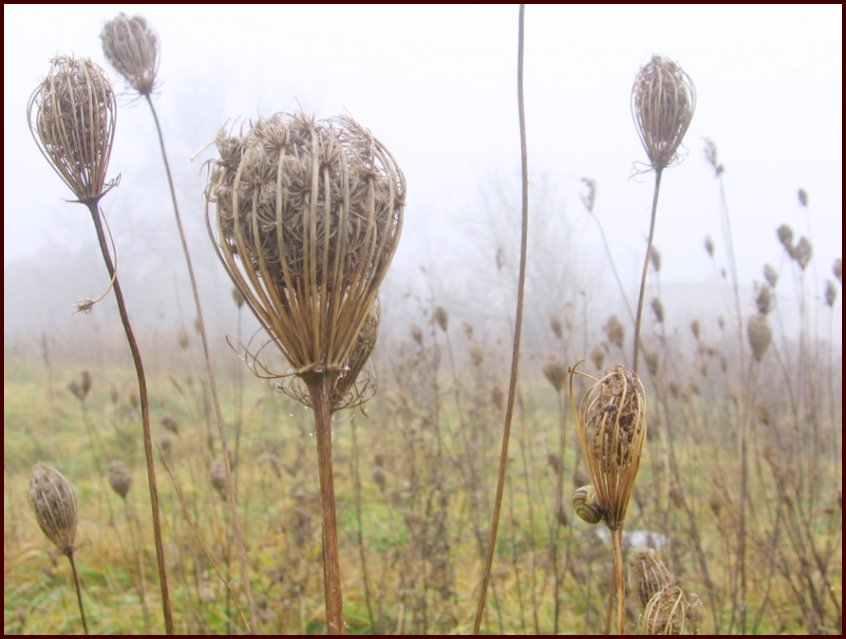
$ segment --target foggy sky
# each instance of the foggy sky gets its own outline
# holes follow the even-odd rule
[[[468,253],[492,266],[496,242],[514,257],[519,243],[519,147],[516,96],[517,6],[347,7],[281,6],[185,7],[126,5],[33,7],[6,5],[4,9],[4,263],[18,269],[36,255],[78,256],[94,239],[85,207],[66,203],[72,196],[39,153],[26,125],[26,100],[47,73],[51,56],[70,53],[91,58],[107,71],[121,97],[110,176],[122,174],[122,184],[102,201],[125,265],[130,263],[137,279],[160,268],[162,252],[178,249],[150,114],[105,61],[98,37],[104,22],[121,12],[143,15],[157,30],[161,43],[160,87],[154,98],[162,120],[194,253],[213,267],[202,218],[203,162],[214,156],[212,148],[188,160],[214,138],[218,129],[279,111],[305,110],[321,118],[348,112],[390,148],[408,178],[405,228],[390,278],[400,282],[416,278],[419,266],[426,266],[444,296],[461,297],[451,286],[472,286],[472,276],[450,277],[463,269]],[[714,140],[725,168],[725,183],[741,284],[750,288],[766,262],[780,268],[785,260],[774,229],[788,222],[799,236],[811,234],[816,262],[811,289],[817,294],[842,250],[842,6],[750,6],[662,7],[528,6],[526,13],[525,79],[532,224],[555,227],[573,256],[541,255],[534,259],[573,264],[597,286],[616,286],[606,271],[601,241],[581,202],[583,176],[598,182],[596,206],[626,287],[635,290],[648,231],[653,175],[639,173],[645,159],[630,113],[630,90],[638,69],[656,52],[676,60],[695,81],[698,100],[682,163],[664,173],[655,242],[662,255],[662,280],[694,284],[713,280],[726,258],[718,184],[703,157],[703,137]],[[492,201],[506,207],[501,228],[487,234],[485,247],[476,242]],[[208,270],[206,286],[228,286],[223,273]],[[92,283],[84,290],[66,291],[66,305],[98,288]],[[716,266],[702,248],[706,234],[716,243]],[[181,256],[176,254],[167,276],[182,277]],[[809,195],[809,210],[800,208],[796,192],[801,186]]]

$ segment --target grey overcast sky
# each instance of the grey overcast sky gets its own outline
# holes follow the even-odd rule
[[[143,15],[156,28],[161,42],[160,87],[155,99],[170,142],[171,161],[189,180],[182,187],[189,216],[200,216],[201,164],[212,152],[191,163],[187,157],[211,140],[221,125],[301,107],[321,118],[348,112],[384,142],[404,169],[409,184],[405,228],[397,261],[407,265],[425,262],[441,249],[450,249],[453,223],[479,207],[482,193],[497,186],[515,194],[519,188],[519,148],[516,100],[517,6],[252,6],[124,5],[4,6],[4,261],[23,259],[58,243],[71,246],[93,237],[84,209],[63,203],[70,195],[39,154],[25,123],[27,98],[47,73],[51,56],[68,53],[90,57],[106,70],[121,96],[111,174],[124,174],[123,198],[130,199],[133,186],[125,177],[142,165],[160,165],[147,115],[104,59],[98,36],[104,22],[121,12]],[[783,255],[774,235],[777,225],[788,222],[800,236],[811,232],[821,280],[831,276],[831,263],[842,252],[842,5],[746,6],[537,6],[527,6],[525,58],[528,147],[532,181],[553,190],[561,210],[543,212],[569,218],[577,245],[601,247],[580,203],[583,175],[598,181],[596,208],[622,271],[635,273],[644,252],[652,190],[651,176],[635,175],[634,164],[645,160],[630,114],[630,87],[638,70],[655,52],[675,59],[695,81],[699,102],[685,140],[687,158],[665,173],[655,242],[663,255],[663,279],[694,283],[714,276],[702,246],[705,235],[713,236],[719,256],[723,248],[718,185],[703,158],[703,138],[714,139],[726,169],[725,182],[742,282],[750,286],[766,261],[778,265]],[[809,216],[797,203],[799,187],[809,194]],[[121,226],[119,212],[112,212],[111,225]],[[171,223],[169,210],[163,207],[161,220]]]

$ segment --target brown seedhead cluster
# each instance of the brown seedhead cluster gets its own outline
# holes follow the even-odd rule
[[[105,54],[109,62],[140,95],[148,95],[152,92],[155,84],[159,61],[159,49],[158,38],[152,26],[141,16],[128,17],[124,13],[105,24],[101,34],[101,38]]]
[[[114,460],[109,464],[108,471],[108,480],[111,487],[121,498],[125,499],[131,486],[132,478],[132,474],[130,468],[122,460]]]
[[[638,596],[641,607],[646,607],[651,598],[658,592],[664,588],[674,584],[675,579],[653,549],[646,547],[640,547],[631,552],[628,562],[630,587]]]
[[[78,519],[78,503],[76,493],[68,479],[55,469],[43,463],[38,463],[34,467],[30,476],[27,499],[43,532],[62,554],[69,556],[73,553]]]
[[[97,202],[117,181],[106,183],[106,174],[113,143],[116,112],[116,102],[111,84],[101,69],[89,59],[77,59],[66,55],[52,59],[50,72],[30,98],[28,112],[30,128],[41,152],[80,202]]]

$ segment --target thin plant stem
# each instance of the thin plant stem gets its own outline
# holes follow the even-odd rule
[[[621,544],[622,530],[618,528],[612,531],[611,535],[613,548],[616,597],[617,607],[617,629],[619,635],[625,635],[625,588],[623,562]]]
[[[646,252],[643,265],[638,302],[635,321],[635,328],[633,350],[633,364],[632,368],[636,373],[638,369],[638,359],[640,347],[640,334],[643,306],[645,295],[647,275],[649,266],[657,214],[657,207],[663,168],[658,167],[655,171],[655,182],[648,240]]]
[[[485,607],[487,591],[490,580],[505,481],[511,425],[515,400],[521,338],[524,293],[526,274],[528,222],[528,166],[524,102],[523,95],[524,20],[525,5],[521,4],[519,8],[518,47],[518,111],[521,151],[522,197],[521,236],[521,247],[515,324],[510,378],[496,492],[486,558],[473,630],[474,635],[479,633]]]
[[[81,592],[77,570],[73,556],[73,552],[68,552],[67,554],[71,567],[80,615],[85,635],[89,635],[89,632],[82,601]]]
[[[254,634],[258,631],[255,624],[256,612],[251,586],[244,539],[237,513],[237,497],[235,493],[231,467],[224,429],[224,421],[213,368],[199,293],[192,262],[181,218],[161,129],[157,114],[149,93],[145,93],[144,97],[150,109],[155,124],[166,174],[179,236],[185,258],[197,315],[197,324],[202,343],[210,390],[222,448],[226,479],[227,503],[232,527],[237,547],[242,581],[248,604],[250,630]]]
[[[153,459],[149,409],[146,380],[140,353],[128,315],[121,288],[107,244],[97,199],[85,203],[89,209],[96,231],[100,247],[109,276],[112,281],[120,317],[125,331],[137,375],[142,416],[142,426],[155,544],[165,626],[167,635],[173,635],[173,623],[163,548],[155,467]]]
[[[374,615],[371,600],[370,582],[364,545],[364,537],[362,519],[361,490],[361,480],[359,458],[359,450],[356,425],[354,417],[350,422],[352,437],[352,462],[356,519],[357,529],[356,533],[362,570],[362,576],[365,594],[365,601],[371,628],[373,634],[379,634]]]
[[[303,376],[303,380],[308,387],[314,409],[319,479],[322,513],[322,536],[325,604],[326,612],[327,634],[338,635],[344,634],[344,624],[338,540],[332,463],[331,407],[329,393],[329,381],[324,373]]]

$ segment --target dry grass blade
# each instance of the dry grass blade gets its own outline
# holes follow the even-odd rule
[[[106,183],[106,174],[113,141],[116,115],[116,101],[111,85],[101,69],[88,59],[76,59],[67,55],[52,59],[50,72],[31,96],[28,106],[28,119],[31,132],[42,153],[80,202],[95,202],[117,182]]]

